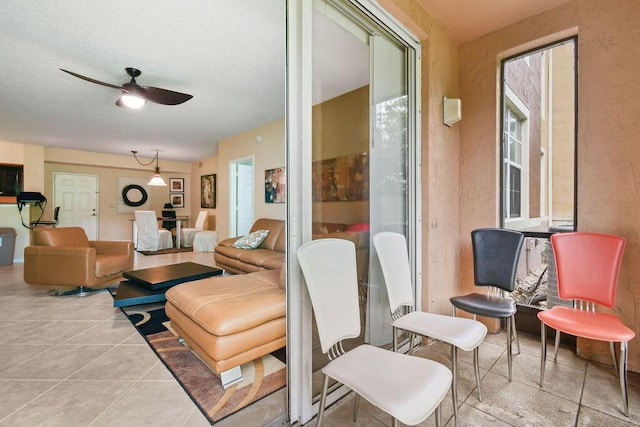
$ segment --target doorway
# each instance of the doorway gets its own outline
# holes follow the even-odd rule
[[[98,196],[98,175],[63,173],[54,173],[54,206],[60,206],[59,219],[58,223],[60,227],[70,227],[74,226],[83,228],[89,240],[98,240],[98,214],[97,210]]]
[[[243,236],[249,232],[254,222],[254,208],[253,204],[254,194],[254,161],[253,157],[248,157],[230,161],[230,192],[230,236]]]

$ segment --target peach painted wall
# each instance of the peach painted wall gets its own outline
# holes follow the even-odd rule
[[[117,187],[118,177],[150,179],[152,175],[155,164],[145,167],[138,164],[132,155],[115,155],[56,148],[46,147],[44,163],[45,180],[44,193],[49,200],[53,202],[53,177],[55,172],[97,175],[98,179],[99,192],[98,203],[98,240],[132,240],[132,225],[133,213],[119,213],[117,208],[120,195]],[[160,156],[159,163],[162,178],[168,183],[170,178],[183,178],[185,182],[185,208],[176,208],[177,215],[190,216],[191,224],[195,223],[195,219],[191,212],[191,201],[196,196],[189,192],[191,188],[191,163],[166,161]],[[169,187],[150,187],[151,208],[160,214],[163,205],[169,201]],[[139,158],[144,163],[148,163],[152,159],[146,158]],[[47,211],[53,210],[53,203],[48,203]],[[52,217],[51,213],[47,212],[44,217]]]
[[[578,230],[618,234],[627,238],[627,247],[619,283],[617,305],[612,311],[637,332],[640,325],[640,316],[635,308],[640,292],[637,278],[640,274],[640,264],[634,261],[640,258],[640,232],[638,187],[640,183],[640,146],[638,142],[638,117],[640,113],[640,95],[636,77],[640,62],[637,47],[640,43],[640,34],[637,29],[640,18],[640,2],[633,0],[608,1],[604,0],[575,0],[557,8],[460,46],[460,76],[464,113],[461,129],[462,143],[460,196],[462,209],[458,238],[464,242],[473,228],[499,225],[498,92],[499,61],[506,56],[574,34],[578,35],[578,202]],[[473,291],[471,249],[462,243],[461,292]],[[579,340],[578,352],[583,356],[611,363],[607,345],[596,345]],[[640,371],[640,346],[636,340],[630,343],[629,363],[631,370]]]
[[[281,119],[220,141],[218,150],[217,195],[217,214],[216,221],[219,240],[230,237],[230,203],[230,161],[252,157],[254,169],[254,220],[261,218],[286,219],[285,203],[265,203],[264,183],[266,170],[285,166],[286,162],[285,153],[285,119]]]
[[[193,213],[191,223],[194,227],[197,214],[202,210],[206,210],[209,216],[216,216],[216,220],[218,213],[219,195],[216,195],[216,209],[207,209],[201,208],[200,200],[199,196],[201,191],[200,177],[204,175],[216,174],[216,180],[219,176],[218,171],[218,156],[212,156],[199,161],[192,164],[191,169],[191,177],[192,175],[190,192],[193,196],[191,200],[191,212]],[[216,191],[219,186],[216,182]]]

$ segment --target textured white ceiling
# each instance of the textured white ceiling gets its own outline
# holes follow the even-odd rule
[[[67,0],[63,1],[3,0],[0,7],[0,140],[63,147],[118,154],[126,154],[135,149],[143,156],[151,156],[157,148],[163,158],[191,161],[215,154],[218,140],[283,117],[285,105],[285,13],[283,0],[193,0],[186,2],[171,0]],[[120,91],[83,81],[58,70],[63,68],[103,81],[119,85],[129,80],[124,70],[128,66],[139,68],[143,73],[137,80],[139,84],[164,88],[195,95],[192,100],[176,107],[148,103],[142,110],[136,111],[115,107]]]
[[[284,117],[285,110],[285,0],[192,0],[185,2],[170,0],[1,0],[0,8],[0,141],[27,143],[125,155],[135,149],[144,157],[150,157],[159,149],[163,159],[193,161],[217,154],[217,141]],[[324,18],[314,17],[314,80],[314,101],[328,99],[366,84],[368,77],[367,49],[360,41]],[[460,41],[494,30],[567,1],[563,0],[418,0]],[[95,79],[119,85],[129,80],[123,68],[132,66],[143,71],[137,83],[193,94],[195,98],[181,105],[167,106],[149,103],[141,110],[135,111],[115,107],[120,91],[82,81],[58,70],[64,68]]]

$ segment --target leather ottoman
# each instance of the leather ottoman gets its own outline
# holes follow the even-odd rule
[[[266,270],[253,273],[209,278],[177,285],[166,292],[167,301],[165,309],[172,328],[188,343],[192,350],[220,376],[224,389],[242,381],[241,365],[270,353],[286,345],[286,309],[283,270]]]

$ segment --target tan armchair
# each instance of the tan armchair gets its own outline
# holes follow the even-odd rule
[[[52,288],[56,294],[62,294],[72,290],[79,289],[80,293],[85,292],[85,288],[96,289],[103,288],[122,277],[122,272],[133,269],[133,256],[134,250],[132,242],[105,241],[89,241],[83,229],[79,227],[70,227],[66,228],[49,228],[37,229],[33,231],[33,244],[24,249],[24,281],[29,284]]]

